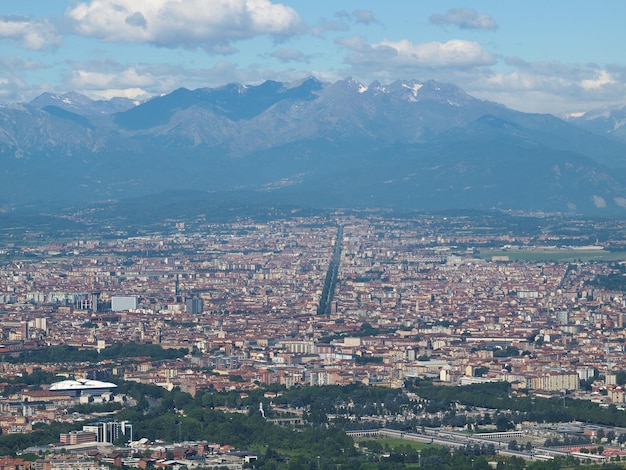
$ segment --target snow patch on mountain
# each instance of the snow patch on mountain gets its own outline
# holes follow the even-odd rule
[[[402,86],[403,87],[412,91],[412,97],[410,97],[410,101],[417,101],[418,93],[420,89],[424,86],[420,83],[415,83],[407,84],[403,83]]]

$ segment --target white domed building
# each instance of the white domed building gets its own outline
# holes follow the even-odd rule
[[[104,393],[112,392],[118,386],[114,383],[88,379],[79,379],[77,380],[69,379],[52,384],[49,388],[50,391],[58,392],[72,396],[77,397],[85,395],[98,396]]]

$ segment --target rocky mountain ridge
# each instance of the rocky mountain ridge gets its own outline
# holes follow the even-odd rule
[[[286,201],[310,207],[387,207],[403,209],[506,209],[618,214],[626,210],[626,144],[614,136],[582,128],[553,116],[517,112],[502,105],[472,97],[454,85],[429,81],[398,81],[384,85],[377,82],[365,85],[351,78],[327,84],[312,77],[291,84],[269,81],[256,85],[229,84],[219,88],[179,89],[139,104],[123,98],[96,102],[75,92],[62,95],[45,94],[25,104],[0,106],[0,200],[13,204],[45,200],[74,202],[119,199],[173,190],[246,191],[277,202]]]

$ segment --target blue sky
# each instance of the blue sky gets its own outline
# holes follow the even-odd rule
[[[626,105],[626,27],[626,1],[610,0],[595,2],[571,0],[483,1],[457,2],[421,0],[356,1],[298,0],[30,0],[22,2],[0,2],[0,102],[26,101],[44,92],[79,91],[94,99],[121,96],[142,99],[181,88],[217,87],[230,82],[256,84],[268,79],[290,81],[313,75],[327,82],[352,76],[366,85],[375,79],[383,83],[406,79],[435,80],[454,83],[478,98],[493,100],[522,111],[566,113]]]

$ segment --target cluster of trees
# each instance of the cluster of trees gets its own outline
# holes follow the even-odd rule
[[[6,381],[7,385],[2,392],[6,396],[20,391],[28,387],[35,388],[39,388],[44,384],[50,384],[58,381],[58,377],[52,373],[41,371],[35,371],[31,374],[29,374]]]
[[[596,287],[600,287],[608,290],[626,292],[626,271],[626,267],[618,263],[614,263],[610,266],[617,271],[606,275],[599,275],[587,283]]]
[[[508,346],[505,348],[497,348],[493,349],[493,356],[496,357],[513,357],[517,356],[521,353],[520,352],[518,348],[513,346]]]
[[[448,448],[437,446],[428,446],[419,451],[409,445],[401,444],[390,448],[375,441],[369,440],[361,444],[374,453],[370,458],[370,462],[362,464],[359,468],[364,469],[389,469],[418,468],[430,470],[438,469],[449,470],[490,470],[491,468],[486,458],[480,454],[475,454],[473,450],[466,452],[461,451],[452,454]],[[385,457],[380,456],[383,451],[387,453]]]
[[[457,413],[453,410],[449,410],[440,416],[423,417],[408,419],[404,418],[394,419],[388,419],[386,427],[393,429],[404,431],[411,431],[417,428],[426,427],[437,428],[441,426],[448,426],[457,428],[462,427],[466,427],[476,432],[482,432],[481,426],[487,424],[495,424],[498,431],[505,431],[514,428],[519,419],[513,419],[513,415],[498,412],[492,421],[487,421],[480,418],[473,418],[464,413]],[[375,426],[368,424],[370,428]]]
[[[361,416],[378,415],[387,415],[392,416],[398,414],[407,409],[417,410],[420,405],[410,399],[399,390],[395,390],[383,387],[366,386],[362,384],[353,384],[345,386],[327,386],[295,387],[286,391],[279,397],[274,399],[274,403],[288,405],[294,408],[308,408],[308,418],[315,423],[326,423],[328,414],[345,416],[357,421]]]
[[[32,433],[22,434],[4,434],[0,435],[0,455],[16,455],[16,453],[31,446],[40,446],[58,442],[60,433],[66,433],[70,431],[82,428],[82,422],[80,425],[68,423],[54,422],[49,425],[41,424],[34,424]]]
[[[525,444],[520,444],[515,440],[511,440],[508,444],[508,449],[513,450],[524,450],[528,452],[530,452],[531,451],[533,447],[531,442],[529,441],[524,445]]]
[[[177,349],[163,349],[161,346],[153,344],[117,343],[107,347],[99,352],[94,350],[83,350],[76,347],[64,345],[55,346],[35,351],[22,353],[16,357],[7,356],[3,360],[14,363],[30,362],[39,363],[89,362],[99,362],[105,360],[117,360],[135,357],[148,357],[154,360],[166,360],[179,358],[184,356],[188,352],[185,348]]]
[[[602,275],[598,275],[596,278],[589,282],[590,285],[612,291],[617,291],[626,292],[626,277],[621,273],[616,273],[614,274]]]
[[[353,331],[347,332],[341,332],[326,336],[320,338],[319,343],[329,343],[334,340],[342,339],[348,336],[353,337],[376,336],[388,333],[392,330],[388,329],[375,328],[368,322],[364,322],[357,331],[357,328]]]
[[[133,421],[136,435],[153,440],[177,441],[191,439],[230,444],[238,448],[256,451],[260,457],[255,466],[259,468],[366,468],[399,468],[414,467],[418,461],[424,469],[489,469],[486,457],[495,453],[494,445],[470,445],[453,455],[445,448],[427,446],[418,452],[414,446],[403,443],[387,449],[375,441],[368,441],[367,446],[372,452],[365,454],[356,451],[353,440],[341,430],[359,423],[358,416],[373,413],[399,414],[409,406],[423,406],[426,402],[435,409],[445,408],[445,412],[440,419],[449,422],[466,419],[464,415],[455,411],[453,404],[457,401],[471,405],[514,409],[511,413],[486,413],[476,421],[495,424],[504,429],[532,414],[539,415],[556,408],[562,413],[563,401],[510,399],[508,385],[500,383],[474,385],[458,388],[421,386],[418,391],[424,402],[410,401],[401,391],[357,384],[346,386],[303,387],[286,390],[273,402],[305,409],[313,425],[295,430],[273,424],[259,414],[259,403],[263,402],[267,415],[272,416],[273,409],[261,389],[253,391],[244,396],[237,392],[221,393],[209,390],[197,393],[194,397],[177,389],[170,392],[160,387],[129,382],[117,381],[118,391],[137,399],[138,406],[121,410],[116,419]],[[0,453],[13,454],[29,446],[57,442],[60,433],[80,428],[81,424],[55,423],[49,426],[41,425],[31,434],[0,435]],[[499,460],[497,468],[504,470],[527,468],[531,470],[557,469],[566,466],[573,467],[576,463],[565,459],[527,464],[521,459]],[[243,413],[227,413],[217,410],[218,405],[249,410]],[[328,422],[328,414],[344,415],[343,420]],[[564,412],[575,414],[577,409],[568,402]],[[44,376],[24,377],[25,382],[42,380]],[[622,438],[612,434],[613,440]]]
[[[489,462],[496,458],[486,453],[477,453],[483,449],[472,448],[452,453],[446,448],[435,446],[429,446],[421,450],[418,460],[414,460],[418,452],[406,445],[399,445],[392,449],[385,448],[388,457],[384,458],[376,457],[380,459],[374,463],[361,464],[360,469],[388,469],[417,468],[431,470],[439,469],[448,470],[487,470],[492,468]],[[587,470],[615,470],[624,468],[613,464],[591,465],[580,466],[580,461],[572,456],[566,457],[557,457],[553,460],[547,461],[527,462],[520,457],[498,458],[496,465],[496,470],[553,470],[583,468]],[[377,447],[376,441],[367,441],[362,443],[370,450],[380,452],[380,443]],[[419,462],[421,466],[415,467],[415,462]]]
[[[263,390],[254,391],[245,399],[234,393],[201,392],[194,397],[175,389],[171,392],[165,392],[158,400],[158,405],[141,410],[133,409],[125,409],[117,415],[118,419],[128,419],[134,422],[136,434],[152,440],[178,441],[192,439],[229,444],[242,449],[256,450],[261,457],[255,465],[261,468],[275,468],[285,464],[285,458],[289,457],[289,468],[316,468],[318,456],[322,456],[322,465],[327,466],[341,465],[348,468],[357,467],[364,457],[355,450],[353,440],[344,433],[335,427],[307,427],[295,432],[290,428],[282,427],[272,424],[262,417],[258,410],[258,402],[263,400]],[[233,405],[250,409],[247,413],[226,413],[213,408],[221,405]],[[235,400],[235,394],[240,398]]]
[[[626,413],[619,413],[614,405],[604,408],[590,401],[558,398],[547,399],[543,398],[519,397],[510,396],[510,384],[506,382],[476,384],[460,387],[446,387],[420,386],[416,391],[421,398],[428,400],[432,404],[436,404],[442,412],[452,407],[454,403],[487,408],[512,410],[511,418],[514,423],[525,421],[556,422],[582,421],[591,423],[622,427],[626,426]]]
[[[86,404],[79,404],[71,408],[68,408],[68,413],[73,413],[88,414],[98,412],[102,413],[105,412],[111,412],[119,410],[123,408],[120,403],[112,402],[107,403]]]

